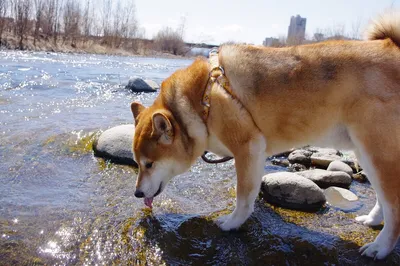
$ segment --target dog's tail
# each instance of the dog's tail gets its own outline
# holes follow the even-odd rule
[[[399,10],[395,11],[391,11],[386,13],[382,15],[377,19],[373,21],[366,32],[366,38],[369,40],[380,40],[389,39],[399,47],[400,47],[400,11]]]

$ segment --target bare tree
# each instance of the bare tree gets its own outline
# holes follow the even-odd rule
[[[180,19],[180,23],[178,27],[177,31],[180,35],[181,38],[184,39],[184,36],[186,28],[186,23],[187,19],[186,15],[182,15]]]
[[[183,40],[178,32],[169,27],[168,27],[161,29],[157,34],[154,40],[159,50],[166,52],[173,53],[174,55],[178,55],[183,54],[185,45]]]
[[[87,0],[86,5],[83,12],[82,17],[82,33],[85,37],[87,39],[92,33],[92,26],[93,18],[92,20],[93,12],[93,8],[92,10],[93,5],[89,5],[91,4],[90,0]]]
[[[31,4],[29,0],[13,0],[14,17],[15,21],[15,33],[17,37],[18,35],[19,41],[19,49],[24,49],[23,44],[24,39],[26,38],[28,33],[30,29],[28,28],[30,27],[29,23],[31,12]]]
[[[64,7],[63,8],[63,18],[64,34],[63,38],[65,42],[68,38],[69,39],[71,40],[71,46],[76,47],[76,43],[77,39],[80,35],[81,31],[80,29],[81,17],[81,9],[79,3],[75,0],[67,0]]]
[[[112,19],[111,21],[112,15],[112,9],[113,5],[111,0],[103,0],[103,3],[101,11],[101,15],[103,40],[103,44],[110,45],[112,44],[112,38],[111,29]]]
[[[45,0],[46,4],[44,8],[43,17],[43,21],[42,30],[48,40],[50,36],[51,37],[55,38],[55,40],[57,40],[57,36],[59,25],[59,18],[58,18],[60,6],[61,3],[60,0]]]
[[[8,4],[9,4],[8,0],[0,0],[0,47],[2,44],[2,36],[7,23],[6,15],[8,10]]]
[[[36,21],[35,21],[34,40],[34,44],[36,47],[36,42],[39,36],[43,20],[43,13],[45,5],[45,4],[44,0],[34,0],[35,6],[34,13],[35,11],[35,17]]]
[[[60,32],[61,25],[60,20],[60,15],[62,11],[62,1],[64,0],[49,0],[54,2],[54,13],[53,36],[53,42],[55,46],[57,44],[58,36],[58,35]]]
[[[315,31],[314,35],[313,33],[313,41],[320,42],[324,40],[325,38],[325,34],[323,33],[324,31],[322,29],[318,28]]]
[[[350,38],[355,40],[360,39],[361,35],[360,37],[360,31],[362,19],[359,16],[356,21],[352,23],[352,30],[350,36]]]

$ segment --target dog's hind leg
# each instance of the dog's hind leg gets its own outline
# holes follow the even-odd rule
[[[383,214],[383,208],[379,200],[378,195],[376,192],[376,203],[375,205],[369,213],[368,215],[364,215],[358,216],[354,219],[358,222],[368,226],[374,226],[378,225],[382,223],[384,219]],[[372,175],[375,174],[375,170],[373,168],[371,172],[367,172],[367,176],[369,176],[369,179],[373,181],[377,180],[377,177]],[[355,149],[355,153],[360,163],[363,159],[359,151]],[[364,171],[369,171],[364,168]],[[368,167],[368,165],[365,166]]]
[[[240,148],[240,153],[235,154],[235,165],[237,173],[236,204],[234,211],[229,215],[219,218],[217,222],[220,224],[221,229],[226,231],[239,228],[249,217],[254,209],[254,203],[260,189],[261,182],[265,161],[266,142],[263,136],[259,135],[254,138],[245,145]]]
[[[382,223],[384,219],[383,213],[383,209],[382,204],[381,206],[377,193],[376,195],[376,203],[372,210],[370,211],[368,215],[364,215],[358,216],[354,219],[358,222],[368,226],[376,226]]]
[[[380,214],[383,210],[384,226],[381,232],[379,233],[374,242],[364,245],[360,250],[361,254],[383,260],[394,248],[400,235],[400,166],[397,161],[400,151],[400,127],[395,124],[396,118],[390,117],[387,112],[384,116],[379,116],[380,120],[371,121],[371,119],[366,119],[366,123],[353,130],[352,139],[360,153],[359,159],[362,167],[366,170],[369,175],[369,180],[377,195],[378,202],[366,219],[372,218],[373,222],[379,222]],[[360,220],[365,218],[357,218]]]

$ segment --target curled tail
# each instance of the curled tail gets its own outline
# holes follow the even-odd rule
[[[373,21],[366,32],[366,38],[369,40],[380,40],[389,39],[399,47],[400,47],[400,11],[391,11],[382,15],[377,19]]]

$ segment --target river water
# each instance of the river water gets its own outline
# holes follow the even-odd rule
[[[374,263],[358,255],[358,247],[374,238],[379,232],[354,223],[355,214],[366,213],[374,204],[374,193],[368,184],[354,183],[351,188],[360,198],[363,207],[352,213],[346,213],[328,206],[317,213],[306,213],[287,210],[272,206],[262,200],[257,200],[255,213],[239,231],[227,233],[220,231],[213,221],[219,215],[232,211],[234,204],[235,171],[232,162],[216,165],[208,165],[200,161],[187,173],[173,179],[162,194],[155,199],[152,212],[145,208],[142,200],[136,199],[133,195],[137,169],[127,166],[115,165],[93,156],[91,144],[96,134],[111,127],[134,122],[128,105],[134,100],[150,105],[157,94],[133,94],[123,89],[129,78],[137,76],[159,83],[174,71],[191,63],[190,59],[174,59],[65,54],[34,52],[0,51],[0,265],[28,264],[43,265],[108,265],[112,264],[173,265],[260,265],[365,265]],[[381,265],[399,264],[399,248]],[[266,163],[266,172],[286,170]]]

